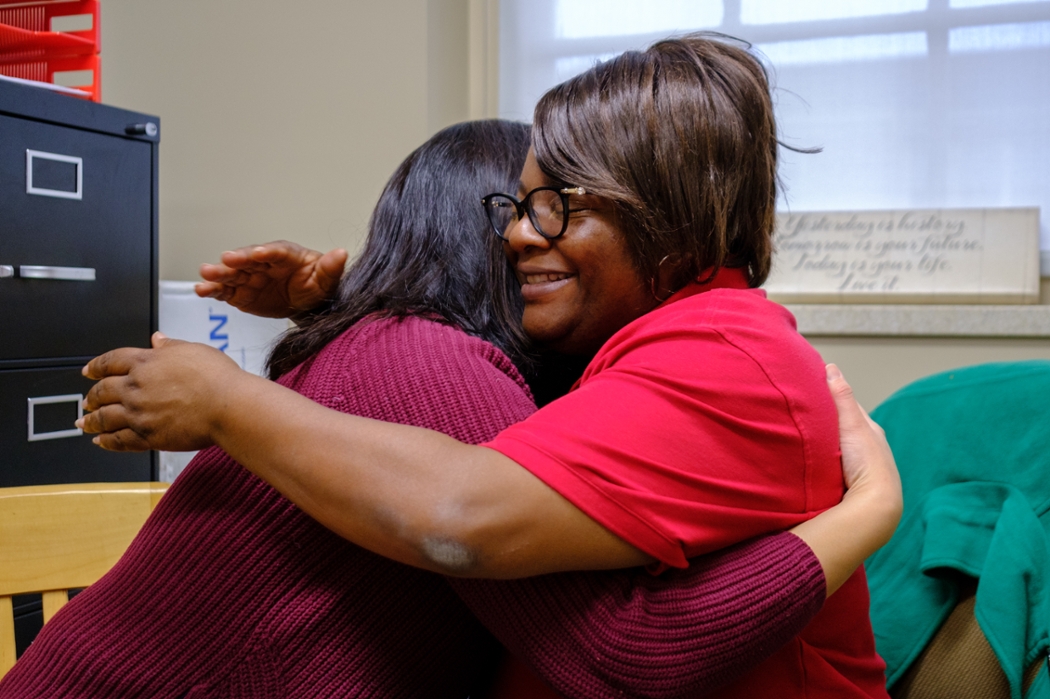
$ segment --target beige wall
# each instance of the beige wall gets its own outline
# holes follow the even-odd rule
[[[826,337],[808,338],[827,362],[833,362],[840,366],[862,405],[871,410],[896,390],[915,380],[936,373],[979,363],[1039,359],[1050,359],[1050,339],[925,338],[865,337],[836,338]]]
[[[195,280],[198,265],[233,247],[279,238],[289,238],[322,250],[344,245],[354,251],[362,241],[369,214],[385,181],[402,158],[440,127],[469,117],[468,24],[479,0],[309,0],[102,0],[103,96],[104,102],[161,116],[160,221],[161,278]]]

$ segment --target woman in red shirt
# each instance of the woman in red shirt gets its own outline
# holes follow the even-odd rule
[[[374,552],[418,567],[465,577],[521,577],[562,570],[685,566],[687,557],[807,521],[843,496],[834,408],[819,356],[796,333],[792,317],[757,290],[770,269],[777,141],[764,69],[745,49],[720,39],[692,35],[621,55],[551,90],[537,105],[531,151],[517,193],[485,196],[485,204],[523,289],[525,330],[534,340],[562,353],[592,357],[576,389],[479,447],[437,433],[338,413],[241,371],[211,348],[157,339],[155,350],[117,350],[92,361],[86,373],[102,381],[89,393],[83,425],[106,449],[196,449],[216,444],[331,530]],[[721,692],[721,696],[887,696],[869,625],[863,572],[829,582],[829,590],[843,586],[805,631],[753,671]],[[897,512],[896,485],[886,470],[847,490],[845,501]],[[860,543],[881,542],[893,531],[882,524],[850,530]]]

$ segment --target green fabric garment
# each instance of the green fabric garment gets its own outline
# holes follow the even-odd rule
[[[903,388],[875,410],[871,416],[885,429],[901,472],[905,502],[903,522],[890,543],[866,562],[877,648],[887,664],[887,682],[891,686],[903,675],[957,603],[959,573],[978,578],[975,616],[1008,677],[1013,698],[1020,699],[1024,669],[1038,658],[1045,658],[1050,644],[1050,416],[1050,361],[987,364],[932,376]],[[1026,696],[1050,699],[1050,683],[1044,668]]]

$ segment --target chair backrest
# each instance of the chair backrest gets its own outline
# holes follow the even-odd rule
[[[960,578],[961,599],[929,643],[890,692],[892,699],[1011,699],[1011,687],[997,658],[974,615],[976,587],[976,580]],[[1046,666],[1047,659],[1040,657],[1030,664],[1025,673],[1023,687],[1026,696],[1038,673]]]
[[[900,470],[905,503],[902,521],[891,542],[866,562],[871,599],[871,615],[879,652],[887,664],[887,678],[895,699],[958,699],[1020,696],[1029,685],[1038,696],[1050,696],[1046,660],[1050,594],[1047,575],[1050,570],[1050,482],[1045,475],[1050,467],[1050,443],[1045,398],[1050,389],[1050,360],[968,366],[922,379],[898,391],[871,414],[885,430]]]
[[[45,624],[68,600],[68,590],[86,587],[101,578],[122,556],[169,484],[147,483],[101,483],[0,488],[0,678],[14,665],[16,652],[12,595],[41,592]]]

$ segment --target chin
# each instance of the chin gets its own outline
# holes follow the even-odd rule
[[[534,342],[542,346],[543,349],[561,352],[561,345],[565,342],[567,333],[554,326],[546,323],[529,322],[527,312],[523,321],[523,329],[526,335]]]
[[[526,332],[532,340],[540,346],[542,350],[570,356],[578,356],[591,355],[595,352],[591,348],[583,346],[570,335],[566,333],[551,333],[547,334],[539,333],[534,334],[526,328]]]

